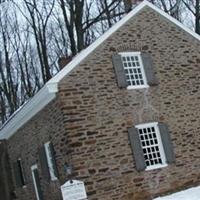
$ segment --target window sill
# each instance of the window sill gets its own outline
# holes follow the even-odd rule
[[[127,86],[127,90],[140,89],[150,88],[149,87],[149,85],[143,85],[141,86]]]
[[[168,164],[157,164],[159,165],[151,166],[146,168],[145,171],[148,171],[156,169],[163,168],[168,166]]]

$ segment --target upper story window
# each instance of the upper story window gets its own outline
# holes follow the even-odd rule
[[[125,53],[120,53],[121,57],[125,75],[128,86],[127,88],[129,89],[136,88],[141,88],[148,87],[144,70],[142,61],[140,52],[127,52]]]
[[[154,67],[151,56],[149,53],[136,52],[119,52],[121,53],[114,54],[112,57],[113,65],[115,70],[116,80],[119,88],[136,89],[146,88],[150,86],[157,85],[158,83],[157,77],[155,75]]]
[[[54,166],[54,155],[52,147],[51,149],[51,144],[52,143],[48,142],[44,144],[46,156],[47,158],[47,162],[49,170],[50,176],[52,181],[57,180],[57,177],[56,172]]]
[[[166,166],[166,159],[163,147],[162,141],[160,136],[160,132],[158,127],[158,123],[149,123],[145,124],[137,125],[136,127],[138,130],[139,137],[141,145],[143,152],[144,160],[145,158],[146,169],[153,169],[161,167]]]
[[[55,154],[52,142],[48,141],[50,142],[46,142],[39,150],[39,155],[41,168],[42,170],[43,178],[47,180],[47,181],[51,180],[54,181],[58,179],[58,174],[56,162],[55,158]]]
[[[135,161],[136,167],[138,171],[155,169],[167,166],[167,164],[170,164],[175,162],[175,157],[173,149],[173,147],[168,128],[165,124],[156,122],[152,122],[154,123],[149,123],[141,124],[134,126],[128,129],[129,134],[129,138]]]

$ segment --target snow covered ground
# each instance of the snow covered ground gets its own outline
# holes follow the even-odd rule
[[[197,187],[188,189],[180,192],[174,193],[174,194],[163,197],[159,197],[153,200],[200,200],[200,186]]]

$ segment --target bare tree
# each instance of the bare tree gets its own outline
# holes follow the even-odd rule
[[[98,1],[72,0],[60,0],[60,5],[63,15],[66,30],[67,30],[70,43],[71,54],[74,56],[75,55],[83,49],[90,44],[88,38],[90,34],[94,36],[93,31],[89,31],[91,27],[100,22],[106,20],[108,24],[108,28],[112,26],[113,22],[112,23],[113,18],[119,15],[120,14],[118,12],[114,12],[120,4],[121,0],[114,0],[110,1],[108,0]],[[97,4],[100,7],[96,7]],[[123,14],[121,13],[120,13],[121,16]],[[96,15],[96,11],[98,11],[97,13]]]
[[[17,69],[12,66],[10,55],[11,55],[11,51],[9,39],[10,35],[9,34],[9,25],[8,23],[10,19],[7,10],[3,13],[3,17],[4,18],[0,17],[0,34],[1,42],[2,46],[0,71],[1,83],[1,90],[5,96],[6,99],[8,104],[9,112],[10,113],[12,113],[17,109],[18,105],[17,96],[18,84],[17,73]]]
[[[49,62],[48,55],[47,34],[46,36],[47,31],[48,23],[54,7],[55,1],[55,0],[48,1],[44,0],[42,0],[39,2],[35,0],[23,0],[26,6],[29,16],[25,15],[23,9],[22,11],[19,5],[18,7],[22,14],[26,19],[29,24],[31,25],[37,48],[38,55],[40,64],[42,77],[43,83],[47,82],[52,76],[50,72]]]
[[[143,1],[141,0],[58,0],[22,0],[22,4],[19,4],[18,1],[6,0],[8,1],[0,1],[0,50],[1,54],[0,71],[0,96],[1,118],[2,122],[27,100],[31,97],[55,74],[60,70],[57,63],[59,57],[64,56],[69,60],[78,53],[88,46],[130,11],[133,7]],[[188,12],[192,13],[195,18],[195,31],[200,34],[200,27],[199,0],[192,1],[190,0],[148,0],[175,18],[181,21],[183,10],[187,8]],[[8,6],[15,5],[13,10]],[[20,19],[18,16],[20,12]]]
[[[14,58],[13,58],[15,62],[19,69],[20,79],[20,91],[21,95],[19,94],[18,94],[21,101],[22,102],[26,101],[28,99],[34,95],[37,89],[41,87],[38,81],[35,80],[39,79],[39,74],[37,73],[33,73],[35,72],[34,67],[30,64],[32,63],[35,56],[34,57],[30,56],[31,45],[30,40],[30,26],[27,22],[23,27],[23,31],[22,32],[19,23],[16,15],[13,19],[12,23],[10,23],[10,25],[13,35],[12,33],[12,38],[9,40],[12,46],[12,48],[15,54]]]
[[[199,34],[200,34],[200,0],[193,0],[195,1],[187,0],[182,0],[182,1],[186,7],[189,11],[190,12],[191,12],[195,19],[195,32]]]

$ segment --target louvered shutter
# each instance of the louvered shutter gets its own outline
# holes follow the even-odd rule
[[[45,180],[49,181],[50,179],[49,167],[48,166],[47,159],[46,155],[45,148],[43,145],[39,150],[39,156],[40,162],[42,173],[43,176]]]
[[[172,143],[170,136],[170,135],[167,125],[166,125],[163,123],[158,123],[159,128],[162,141],[163,146],[165,153],[167,163],[174,163],[175,161],[175,156]]]
[[[128,86],[125,74],[124,68],[122,63],[121,56],[118,54],[114,54],[112,57],[113,65],[115,70],[116,80],[117,78],[117,83],[119,88],[126,88]]]
[[[51,154],[51,159],[54,172],[54,174],[58,179],[58,172],[55,158],[55,153],[54,148],[52,142],[50,142],[49,146]]]
[[[23,185],[21,177],[20,172],[19,166],[17,162],[15,162],[13,163],[14,175],[15,179],[16,187],[22,187]]]
[[[35,183],[37,188],[39,199],[39,200],[43,200],[43,194],[41,188],[40,180],[39,176],[38,169],[34,169],[33,171],[35,179]]]
[[[128,129],[129,137],[130,142],[131,146],[135,161],[136,167],[137,170],[139,171],[143,171],[146,167],[146,165],[143,152],[141,145],[139,136],[138,129],[134,127],[132,127]]]
[[[141,53],[141,56],[144,69],[147,81],[147,84],[151,86],[156,85],[158,85],[158,80],[156,76],[155,77],[155,72],[153,62],[151,57],[150,54],[146,53]]]

